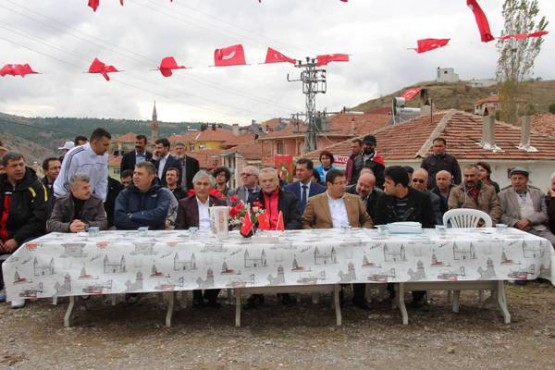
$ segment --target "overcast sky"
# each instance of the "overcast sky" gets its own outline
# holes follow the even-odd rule
[[[317,96],[317,109],[338,110],[345,106],[349,107],[419,82],[434,80],[437,66],[453,67],[463,80],[493,78],[498,57],[495,42],[481,43],[474,17],[465,0],[350,0],[347,4],[336,0],[263,0],[260,5],[257,0],[164,0],[126,0],[123,8],[117,0],[102,0],[96,13],[86,6],[88,0],[1,0],[0,5],[0,67],[7,63],[28,63],[43,74],[23,78],[7,76],[0,79],[0,112],[28,116],[48,116],[150,119],[153,101],[157,104],[159,121],[214,121],[245,124],[253,119],[261,121],[275,117],[289,117],[291,113],[304,111],[305,101],[300,82],[287,82],[287,74],[297,78],[300,70],[287,63],[262,65],[268,46],[296,59],[320,54],[341,53],[351,54],[349,63],[330,63],[327,67],[328,92]],[[248,66],[212,68],[214,49],[243,43]],[[534,76],[554,80],[555,34],[550,33],[536,62]],[[480,0],[480,5],[488,17],[493,35],[499,35],[503,27],[501,14],[502,0]],[[420,38],[451,38],[449,46],[419,55],[411,50]],[[111,74],[111,82],[106,82],[100,75],[84,73],[95,57],[125,72]],[[165,56],[174,56],[179,63],[191,68],[177,71],[167,79],[154,70]],[[541,13],[548,16],[555,14],[555,1],[539,0]]]

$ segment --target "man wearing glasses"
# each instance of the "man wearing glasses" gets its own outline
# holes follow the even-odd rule
[[[259,193],[261,189],[258,184],[259,172],[258,168],[251,166],[247,166],[242,169],[241,175],[242,185],[235,189],[234,194],[238,196],[239,200],[244,203],[248,203],[249,197],[254,196]]]
[[[302,219],[303,228],[308,229],[313,228],[320,229],[333,228],[356,227],[372,228],[373,223],[366,210],[366,207],[357,195],[346,193],[346,187],[347,183],[344,171],[334,169],[329,171],[326,175],[326,183],[327,191],[309,198]],[[353,305],[368,311],[370,307],[365,297],[365,284],[353,284]]]
[[[426,193],[430,197],[432,204],[437,225],[441,225],[444,224],[442,220],[443,216],[441,209],[441,200],[439,196],[431,191],[427,189],[428,181],[428,173],[425,169],[419,168],[414,171],[411,180],[413,188],[421,192]]]

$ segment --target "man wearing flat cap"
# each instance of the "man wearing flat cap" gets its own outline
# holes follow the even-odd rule
[[[539,188],[529,185],[529,173],[524,167],[515,167],[510,172],[510,177],[511,185],[503,189],[498,195],[502,211],[501,222],[508,225],[541,237],[548,239],[555,246],[555,235],[546,227],[548,219],[545,200],[545,196]]]
[[[363,151],[354,160],[352,179],[352,183],[357,183],[360,173],[363,168],[368,168],[372,170],[376,179],[376,186],[383,189],[384,179],[385,162],[382,156],[375,150],[377,142],[376,137],[372,135],[366,135],[363,140]]]

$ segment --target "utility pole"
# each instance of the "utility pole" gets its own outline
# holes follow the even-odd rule
[[[290,79],[288,74],[286,79],[290,82],[295,82],[300,81],[303,85],[303,92],[306,96],[306,118],[308,126],[307,132],[305,138],[305,151],[308,152],[316,150],[316,124],[315,120],[316,106],[315,96],[319,93],[326,93],[327,84],[326,81],[326,70],[317,68],[316,58],[306,57],[306,62],[298,61],[295,67],[302,68],[299,79]]]

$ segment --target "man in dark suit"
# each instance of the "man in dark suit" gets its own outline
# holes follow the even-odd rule
[[[195,194],[180,200],[175,225],[175,229],[188,229],[192,227],[196,227],[201,231],[210,230],[210,222],[209,207],[216,206],[225,206],[227,201],[215,197],[209,194],[210,190],[215,186],[215,181],[214,176],[203,170],[197,172],[193,179],[193,187]],[[204,295],[200,290],[193,290],[193,305],[198,308],[206,306],[216,308],[221,307],[217,301],[217,297],[219,293],[220,289],[209,289],[204,291]]]
[[[356,184],[348,186],[346,192],[350,194],[358,195],[366,206],[367,213],[368,213],[372,220],[375,218],[376,208],[377,202],[380,196],[383,195],[383,191],[375,186],[376,180],[374,175],[369,168],[363,168]]]
[[[128,152],[123,155],[120,167],[120,173],[122,173],[126,170],[130,170],[133,171],[135,167],[135,164],[145,161],[152,161],[152,153],[146,150],[147,140],[146,135],[137,135],[135,143],[135,150]]]
[[[179,161],[181,165],[177,168],[180,170],[181,177],[179,182],[179,186],[186,192],[193,187],[193,178],[200,168],[198,160],[190,156],[186,156],[186,148],[184,142],[176,142],[174,149],[175,156]]]
[[[153,155],[154,164],[157,171],[158,176],[163,186],[167,186],[166,179],[166,173],[168,169],[172,167],[176,168],[180,168],[181,164],[179,160],[170,154],[170,141],[166,138],[161,138],[155,141],[156,147],[155,151]]]
[[[300,158],[296,164],[295,171],[296,177],[298,181],[285,186],[284,190],[293,193],[299,201],[301,215],[303,213],[309,198],[315,195],[320,194],[326,191],[326,187],[311,181],[312,173],[314,166],[311,160],[304,158]]]

